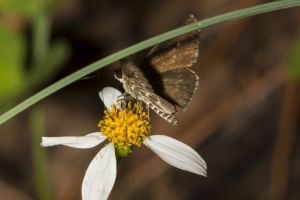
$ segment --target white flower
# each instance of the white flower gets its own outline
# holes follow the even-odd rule
[[[95,157],[90,164],[85,175],[82,186],[82,196],[83,200],[106,200],[110,194],[116,178],[117,162],[116,164],[115,149],[116,143],[109,142]],[[151,149],[154,152],[165,161],[171,165],[183,170],[189,171],[196,174],[206,176],[206,164],[199,154],[190,147],[181,142],[169,137],[161,135],[143,136],[138,135],[138,139],[142,140],[141,142]],[[100,132],[95,132],[85,136],[75,137],[43,137],[41,145],[44,146],[64,145],[77,148],[90,148],[95,146],[106,140],[113,141],[110,137],[104,135]],[[99,94],[106,107],[114,110],[115,107],[110,106],[117,103],[117,97],[121,95],[119,91],[110,87],[106,87]],[[139,121],[139,127],[143,126],[144,121]],[[136,127],[129,127],[127,131],[131,128],[136,132]],[[135,118],[139,119],[143,117],[148,118],[143,115]],[[143,127],[142,132],[149,129]],[[129,141],[136,140],[131,137]],[[130,122],[125,122],[127,126]],[[118,115],[115,112],[114,115]]]

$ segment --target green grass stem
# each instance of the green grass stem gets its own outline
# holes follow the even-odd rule
[[[300,0],[286,0],[284,1],[278,1],[270,3],[264,4],[228,13],[224,14],[204,20],[199,21],[195,23],[179,28],[173,30],[136,44],[104,58],[81,69],[53,84],[29,98],[5,113],[0,117],[0,125],[4,122],[35,103],[79,79],[99,69],[123,58],[127,56],[135,53],[149,47],[177,36],[199,29],[214,25],[220,23],[263,13],[282,9],[296,6],[300,5]]]

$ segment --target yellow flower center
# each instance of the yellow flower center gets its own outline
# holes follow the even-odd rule
[[[149,134],[151,126],[150,125],[148,115],[143,111],[143,107],[135,103],[133,109],[130,101],[127,107],[122,109],[117,108],[116,103],[112,105],[110,110],[108,109],[104,111],[105,114],[104,119],[99,122],[98,126],[103,135],[107,136],[109,141],[121,147],[127,148],[133,145],[141,146],[142,141],[146,139],[146,135]]]

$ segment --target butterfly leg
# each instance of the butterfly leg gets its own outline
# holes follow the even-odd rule
[[[146,108],[147,108],[147,112],[149,123],[150,123],[149,108],[149,105],[147,105]]]
[[[118,106],[119,104],[122,110],[123,109],[126,107],[127,103],[127,100],[128,102],[131,98],[131,95],[126,92],[121,95],[117,97]]]

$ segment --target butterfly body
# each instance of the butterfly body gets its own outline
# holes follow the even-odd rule
[[[167,101],[156,94],[155,94],[153,88],[149,85],[147,80],[138,68],[129,61],[125,60],[121,60],[121,67],[115,72],[115,76],[123,85],[124,90],[125,89],[126,93],[130,95],[130,97],[143,102],[163,118],[172,124],[176,124],[177,120],[175,116],[177,112],[176,107]]]
[[[163,42],[155,46],[141,64],[140,67],[135,66],[134,64],[126,60],[122,60],[119,69],[115,70],[115,76],[122,84],[127,94],[138,101],[142,101],[163,118],[172,124],[176,124],[177,120],[175,116],[177,112],[175,107],[178,106],[185,110],[191,100],[193,95],[198,87],[199,79],[197,75],[191,70],[188,67],[195,63],[198,57],[198,53],[200,38],[200,31],[198,30],[177,37],[165,42]],[[196,22],[196,20],[193,15],[190,15],[178,25],[181,26]]]

